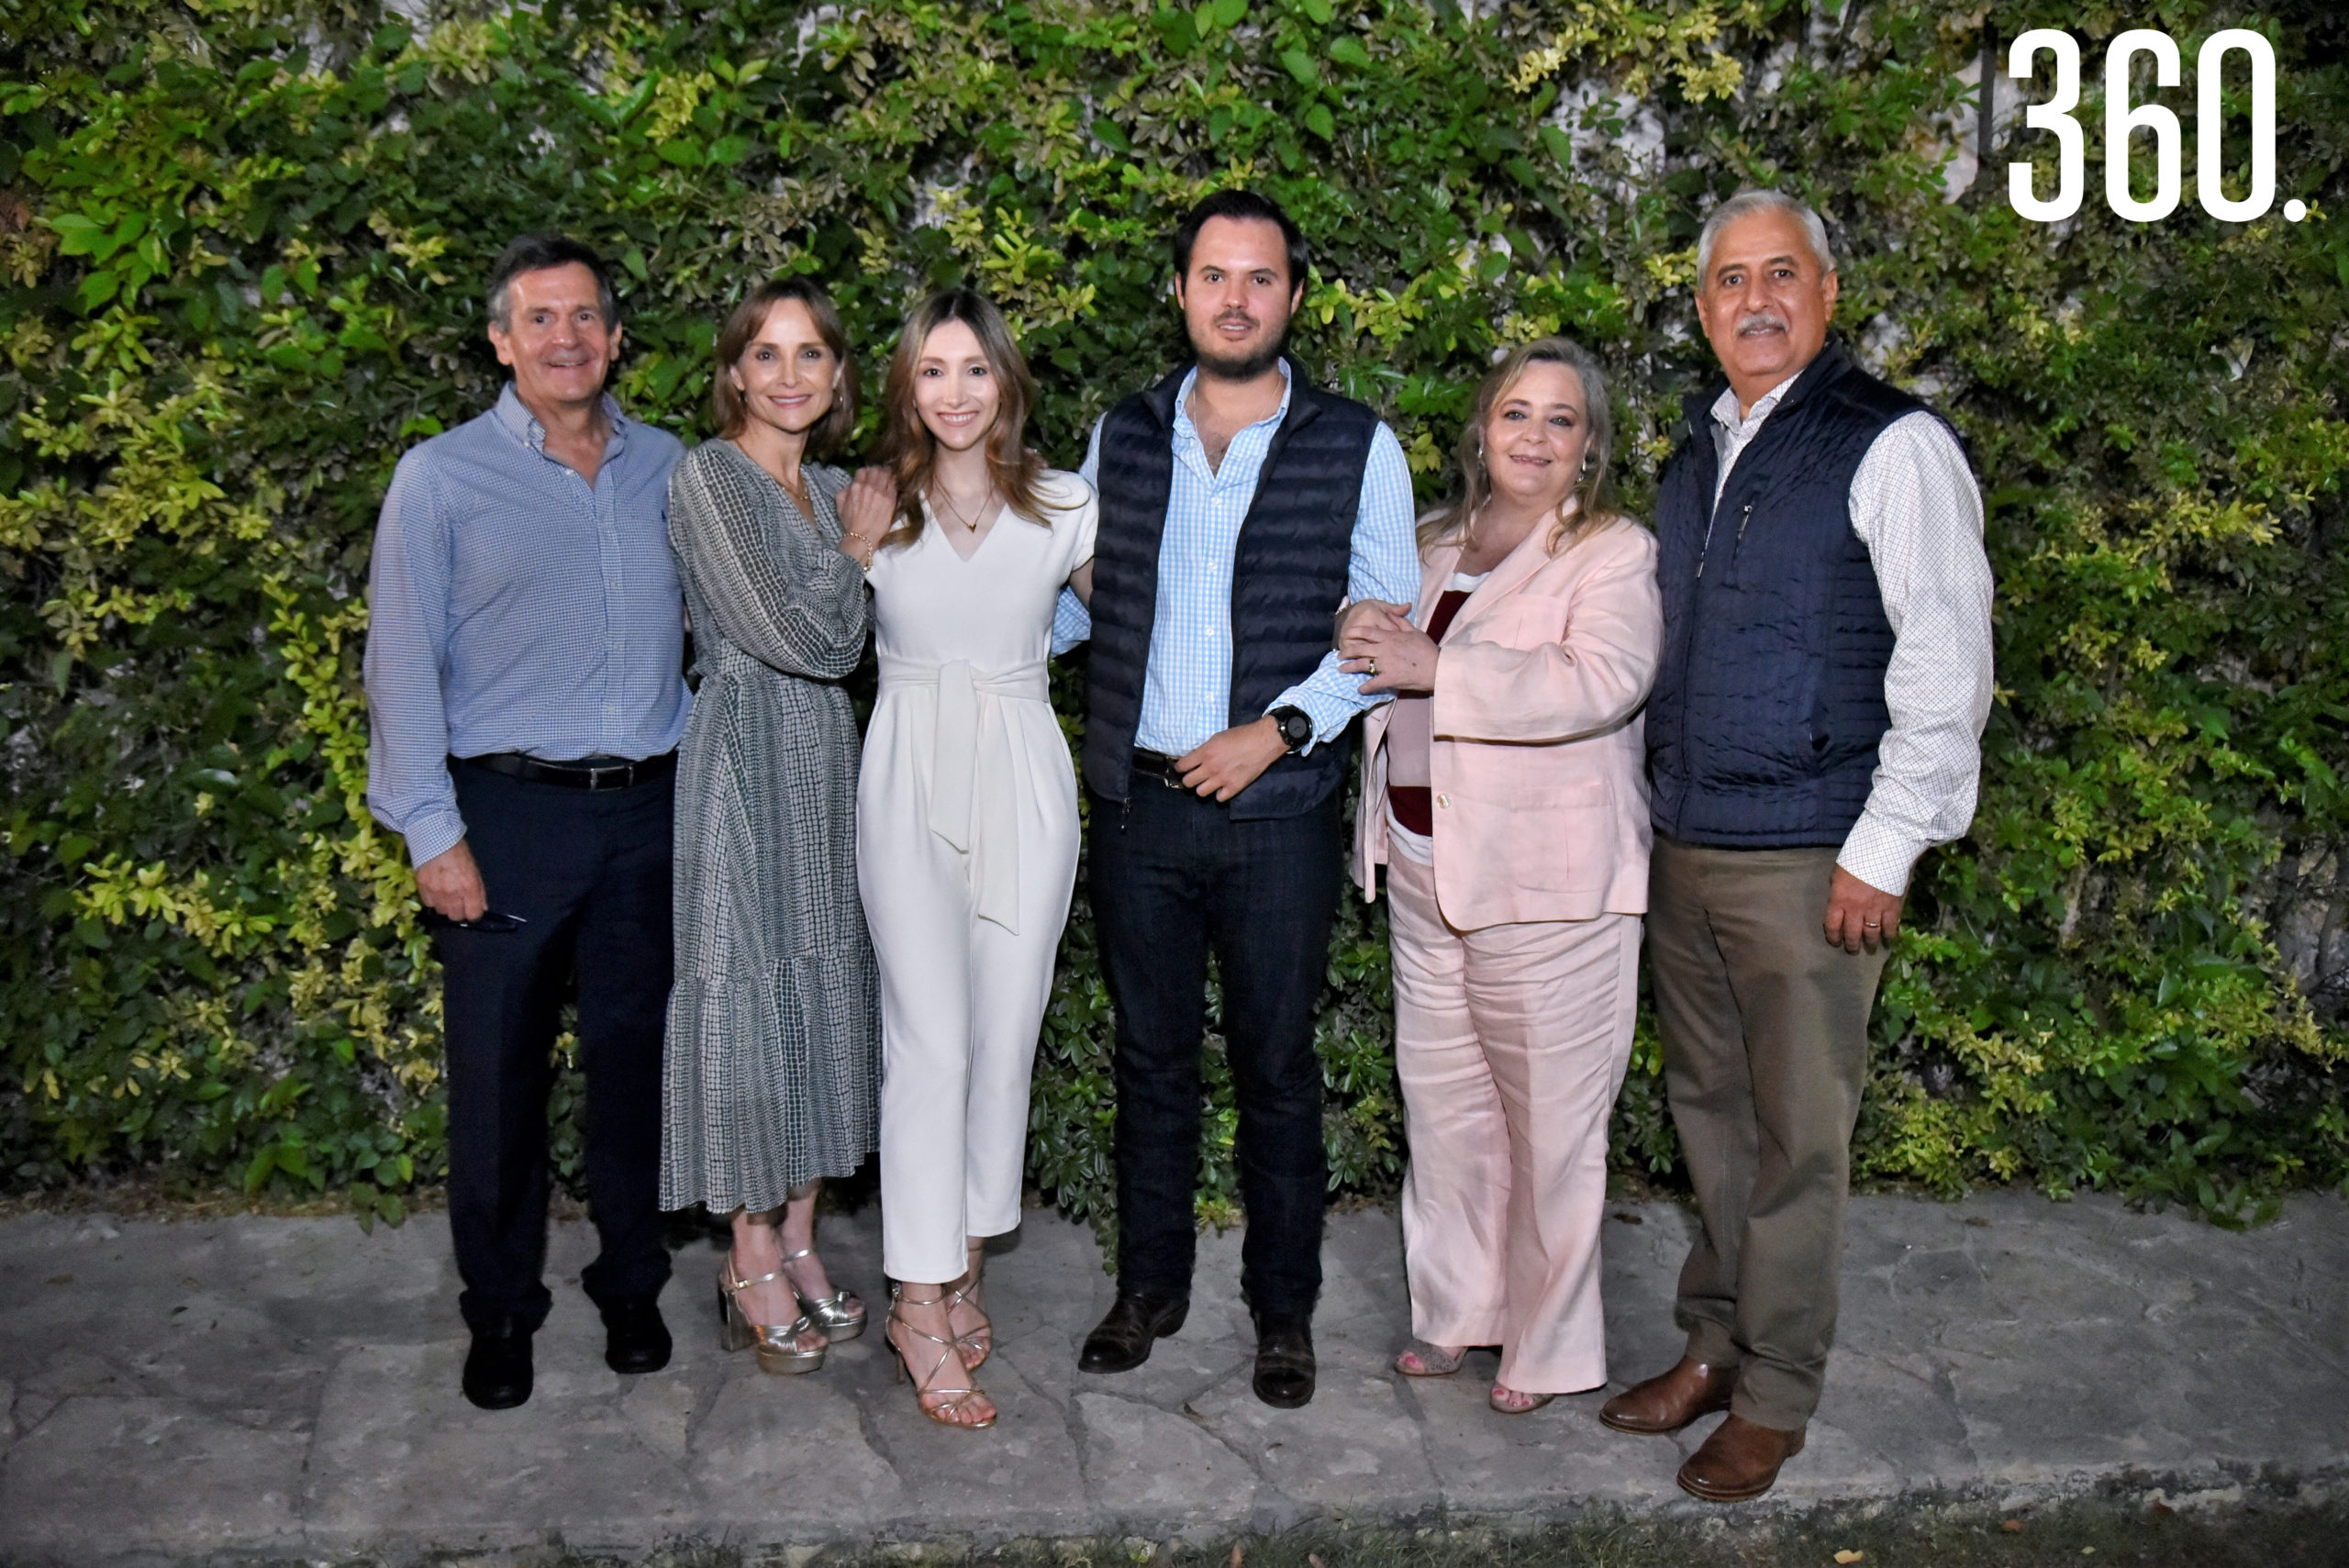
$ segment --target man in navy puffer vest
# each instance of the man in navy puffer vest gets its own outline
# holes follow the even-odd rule
[[[1607,1403],[1601,1419],[1628,1432],[1672,1431],[1718,1409],[1731,1412],[1679,1471],[1684,1488],[1715,1501],[1760,1496],[1803,1443],[1832,1340],[1852,1131],[1865,1082],[1870,1011],[1914,861],[1969,826],[1991,688],[1990,584],[1976,486],[1954,433],[1921,402],[1865,372],[1827,334],[1838,284],[1823,224],[1810,209],[1776,192],[1749,191],[1720,204],[1698,241],[1698,309],[1729,386],[1687,404],[1689,433],[1664,472],[1657,510],[1664,647],[1646,717],[1655,829],[1648,938],[1668,1093],[1704,1221],[1678,1282],[1677,1317],[1689,1340],[1681,1363]]]
[[[1116,1017],[1119,1296],[1082,1351],[1086,1372],[1128,1371],[1184,1321],[1193,1270],[1207,962],[1215,953],[1239,1121],[1236,1150],[1247,1222],[1241,1283],[1258,1333],[1254,1392],[1274,1406],[1303,1406],[1316,1385],[1309,1318],[1318,1291],[1326,1173],[1313,1022],[1341,878],[1342,797],[1349,723],[1369,704],[1331,651],[1333,616],[1349,598],[1415,603],[1419,574],[1409,476],[1397,440],[1366,406],[1309,386],[1283,357],[1288,319],[1301,299],[1308,261],[1301,234],[1277,206],[1252,192],[1210,195],[1186,217],[1174,237],[1175,287],[1197,365],[1116,405],[1098,425],[1083,472],[1100,494],[1084,773],[1091,796],[1090,898]]]

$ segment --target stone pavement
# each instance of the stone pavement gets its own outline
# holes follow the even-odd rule
[[[522,1549],[552,1544],[624,1553],[685,1538],[751,1547],[848,1540],[1131,1534],[1203,1538],[1303,1522],[1557,1518],[1591,1507],[1704,1512],[1671,1478],[1709,1421],[1675,1440],[1623,1438],[1597,1423],[1598,1393],[1511,1418],[1486,1410],[1489,1354],[1450,1381],[1405,1381],[1386,1364],[1408,1332],[1396,1219],[1375,1211],[1332,1218],[1319,1329],[1320,1393],[1304,1411],[1271,1410],[1247,1391],[1252,1337],[1235,1293],[1238,1235],[1208,1239],[1189,1324],[1133,1374],[1080,1376],[1075,1348],[1112,1294],[1089,1232],[1040,1212],[989,1265],[999,1350],[981,1377],[1005,1413],[991,1433],[952,1433],[923,1422],[873,1331],[810,1377],[771,1378],[716,1348],[712,1246],[687,1250],[664,1301],[679,1349],[667,1373],[623,1380],[602,1366],[600,1324],[577,1289],[562,1287],[539,1343],[537,1395],[518,1411],[476,1412],[456,1388],[465,1341],[440,1218],[364,1234],[347,1219],[123,1220],[77,1213],[0,1220],[0,1561],[27,1563]],[[2349,1203],[2308,1195],[2245,1235],[2090,1197],[2065,1205],[2003,1192],[1949,1205],[1876,1197],[1854,1202],[1841,1343],[1809,1445],[1765,1507],[1938,1495],[2015,1503],[2099,1487],[2335,1492],[2349,1482]],[[1610,1205],[1606,1257],[1611,1370],[1620,1385],[1671,1362],[1670,1288],[1690,1221],[1674,1205]],[[825,1222],[836,1277],[880,1298],[876,1209]],[[573,1280],[593,1247],[584,1224],[556,1227],[550,1274]]]

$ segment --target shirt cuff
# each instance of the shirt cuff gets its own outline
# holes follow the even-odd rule
[[[1904,895],[1914,863],[1932,843],[1916,840],[1865,811],[1847,837],[1837,857],[1837,865],[1876,890],[1896,895]]]
[[[412,868],[420,867],[451,849],[464,838],[466,829],[461,816],[451,807],[447,809],[431,809],[404,831]]]
[[[1299,685],[1286,689],[1268,706],[1267,712],[1283,707],[1294,707],[1305,712],[1313,722],[1314,731],[1312,739],[1299,750],[1299,754],[1309,754],[1315,747],[1336,739],[1362,708],[1355,704],[1347,702],[1309,685]]]
[[[1051,631],[1051,651],[1055,656],[1064,654],[1077,645],[1089,639],[1092,625],[1088,609],[1071,588],[1063,586],[1057,596]]]

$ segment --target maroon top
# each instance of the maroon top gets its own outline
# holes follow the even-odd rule
[[[1428,786],[1389,785],[1388,795],[1395,817],[1403,827],[1423,837],[1432,837],[1432,792]],[[1431,640],[1440,642],[1469,595],[1466,590],[1446,589],[1440,597],[1424,629]]]

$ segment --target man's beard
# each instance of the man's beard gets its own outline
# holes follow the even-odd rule
[[[1252,380],[1272,370],[1286,353],[1289,323],[1285,320],[1260,349],[1241,356],[1219,354],[1195,339],[1192,343],[1199,371],[1215,378],[1235,381]]]

